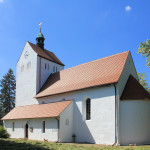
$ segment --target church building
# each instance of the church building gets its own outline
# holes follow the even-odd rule
[[[44,37],[41,30],[36,39],[36,45],[30,42],[26,42],[20,57],[17,63],[16,84],[16,95],[15,108],[2,118],[5,127],[10,134],[12,138],[26,138],[36,140],[46,140],[56,142],[76,142],[112,145],[145,144],[150,144],[150,94],[142,87],[138,81],[138,77],[130,51],[127,51],[100,59],[79,65],[68,69],[64,69],[64,65],[53,52],[48,51],[44,47]]]

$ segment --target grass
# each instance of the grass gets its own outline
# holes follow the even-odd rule
[[[0,150],[150,150],[150,146],[113,146],[115,147],[108,146],[104,146],[93,144],[83,144],[65,143],[54,143],[38,141],[29,140],[21,139],[0,139]]]

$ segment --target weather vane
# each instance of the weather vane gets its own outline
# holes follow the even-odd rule
[[[40,29],[40,33],[41,31],[41,27],[42,23],[41,22],[39,23]]]

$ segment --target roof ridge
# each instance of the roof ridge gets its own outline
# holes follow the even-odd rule
[[[62,72],[66,70],[67,70],[78,67],[91,63],[101,60],[112,57],[125,53],[129,53],[131,51],[129,50],[121,53],[119,53],[112,55],[108,56],[98,59],[88,62],[75,66],[68,68],[60,71],[58,72]],[[56,71],[56,73],[57,73],[57,72]],[[54,72],[54,74],[55,74],[55,73]]]

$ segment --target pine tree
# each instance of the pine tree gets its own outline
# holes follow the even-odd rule
[[[1,86],[0,93],[0,107],[2,108],[0,108],[2,112],[1,113],[2,117],[4,115],[2,114],[7,114],[9,112],[14,108],[15,104],[15,98],[16,84],[15,75],[14,77],[13,70],[11,69],[9,69],[7,74],[4,77],[3,75],[3,79],[0,82],[0,88]]]

